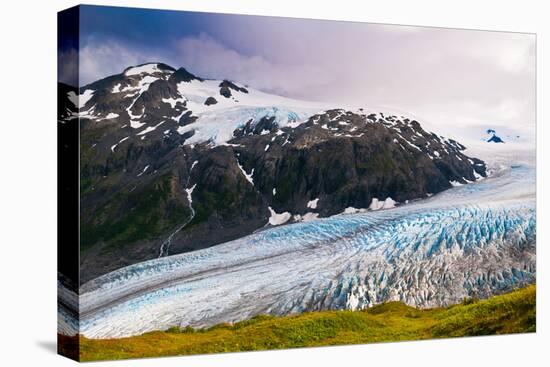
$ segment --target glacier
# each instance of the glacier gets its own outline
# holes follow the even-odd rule
[[[536,244],[535,171],[533,166],[520,164],[501,168],[487,179],[453,188],[433,196],[389,209],[336,215],[331,217],[268,228],[237,240],[198,251],[160,258],[126,267],[102,276],[82,285],[78,299],[79,321],[74,319],[74,295],[66,291],[60,292],[61,298],[68,297],[69,301],[60,303],[60,330],[68,334],[80,333],[90,338],[112,338],[129,336],[176,326],[206,327],[225,322],[231,323],[262,314],[282,315],[317,310],[360,310],[382,302],[399,301],[421,308],[451,305],[469,297],[483,298],[534,282],[536,278]]]

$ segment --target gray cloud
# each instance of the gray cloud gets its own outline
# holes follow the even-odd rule
[[[501,126],[534,134],[535,120],[535,36],[526,34],[396,26],[353,23],[291,20],[281,27],[281,21],[276,18],[252,18],[249,22],[224,25],[232,31],[228,36],[216,38],[206,33],[176,40],[168,50],[152,52],[113,42],[89,43],[81,49],[81,80],[87,81],[118,72],[130,65],[150,61],[164,61],[176,67],[183,66],[203,77],[232,79],[263,90],[297,98],[367,106],[385,106],[412,113],[437,125],[446,126],[451,130],[465,127],[472,127],[472,133],[487,126]]]
[[[294,97],[316,98],[311,92],[318,88],[328,86],[326,78],[318,78],[324,71],[323,66],[312,64],[307,65],[300,63],[288,63],[274,62],[261,55],[245,55],[225,46],[210,36],[204,33],[197,37],[182,38],[178,43],[178,57],[183,65],[199,75],[209,78],[226,78],[241,82],[262,90]]]

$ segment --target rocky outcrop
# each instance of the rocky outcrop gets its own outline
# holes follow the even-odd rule
[[[465,184],[485,175],[485,166],[482,161],[462,155],[463,146],[452,140],[445,140],[437,135],[425,132],[416,121],[404,122],[368,122],[366,116],[340,110],[333,110],[321,115],[312,116],[307,123],[293,129],[284,129],[262,134],[268,129],[245,130],[250,132],[232,140],[236,154],[247,172],[253,171],[254,186],[269,202],[276,212],[288,212],[302,215],[312,210],[306,206],[309,201],[319,199],[316,212],[321,216],[328,216],[342,212],[347,207],[368,208],[373,199],[390,197],[399,202],[423,197],[452,187],[452,182]]]
[[[223,80],[219,85],[220,89],[220,95],[224,96],[225,98],[229,98],[232,96],[231,91],[232,90],[244,93],[248,93],[247,89],[243,87],[240,87],[231,82],[227,80]]]
[[[217,100],[213,97],[209,97],[205,100],[204,104],[208,106],[212,105],[217,104]]]
[[[488,142],[499,143],[504,143],[504,142],[500,137],[496,135],[496,131],[492,129],[489,129],[485,132],[487,132],[488,137],[486,141]]]

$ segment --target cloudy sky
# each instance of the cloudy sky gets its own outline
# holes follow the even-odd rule
[[[406,112],[432,124],[458,130],[465,128],[474,135],[489,127],[500,128],[503,134],[519,134],[534,136],[535,122],[535,35],[527,34],[464,30],[281,18],[83,6],[80,18],[80,86],[106,76],[119,73],[128,66],[151,61],[163,62],[175,67],[183,66],[195,74],[207,78],[227,78],[262,90],[296,98],[393,109]],[[59,70],[59,80],[74,84],[74,57],[77,52],[72,42],[61,42],[59,57],[65,67]]]

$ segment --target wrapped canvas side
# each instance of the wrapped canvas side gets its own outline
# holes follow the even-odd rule
[[[79,360],[78,318],[79,255],[79,120],[77,115],[78,109],[78,59],[79,31],[79,7],[74,7],[58,13],[58,83],[57,87],[58,99],[57,133],[58,139],[57,149],[58,163],[58,223],[57,227],[58,237],[57,261],[58,262],[58,353],[72,359]],[[73,317],[62,317],[68,313]],[[66,320],[77,320],[71,323]]]

